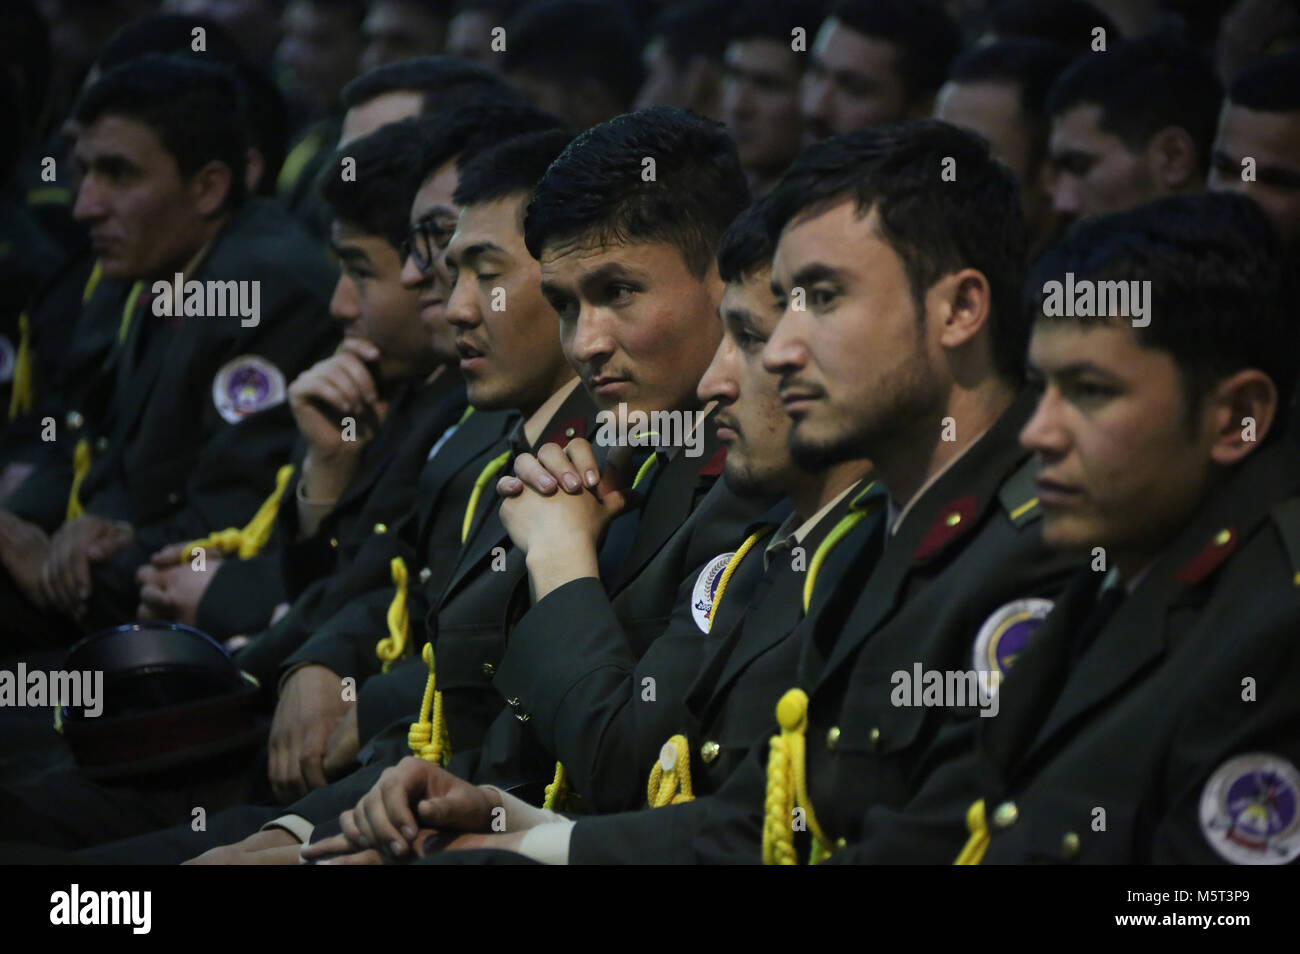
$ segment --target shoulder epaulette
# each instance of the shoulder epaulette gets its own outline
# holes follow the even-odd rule
[[[1278,528],[1291,563],[1294,584],[1300,587],[1300,497],[1292,497],[1273,509],[1272,514]]]
[[[1036,458],[1031,455],[1001,487],[998,493],[999,499],[1013,525],[1018,528],[1035,519],[1041,514],[1036,488],[1036,481],[1038,470]]]

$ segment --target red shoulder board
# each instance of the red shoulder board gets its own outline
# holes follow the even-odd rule
[[[542,443],[554,443],[564,448],[570,440],[580,437],[586,439],[587,422],[585,417],[575,417],[557,423],[555,427]]]
[[[1234,528],[1223,528],[1217,532],[1207,544],[1187,563],[1175,574],[1178,580],[1190,586],[1199,584],[1221,565],[1236,548],[1239,538],[1238,534]]]
[[[974,495],[967,495],[952,501],[944,507],[914,553],[914,559],[924,560],[938,553],[954,540],[965,533],[973,524],[979,499]]]
[[[703,477],[718,477],[723,473],[726,457],[727,447],[722,445],[699,472],[699,475]]]

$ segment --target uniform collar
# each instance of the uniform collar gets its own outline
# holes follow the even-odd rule
[[[521,421],[511,433],[509,440],[511,448],[517,453],[530,451],[539,446],[546,427],[579,385],[580,379],[576,375],[549,396],[533,414]]]
[[[769,567],[773,558],[781,551],[791,550],[802,542],[846,497],[857,492],[863,485],[863,480],[859,480],[846,488],[809,518],[801,522],[798,514],[792,511],[776,530],[764,551],[763,557],[765,570]]]
[[[929,477],[913,496],[900,510],[897,505],[895,499],[892,495],[888,498],[887,509],[887,524],[890,536],[894,536],[905,518],[924,494],[950,470],[980,441],[993,425],[991,424],[963,448],[937,471]]]

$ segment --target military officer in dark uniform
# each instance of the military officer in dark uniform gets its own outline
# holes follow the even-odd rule
[[[353,143],[330,164],[334,174],[322,180],[322,195],[334,211],[330,242],[342,268],[330,310],[346,331],[341,351],[309,368],[290,385],[287,397],[301,436],[292,460],[294,469],[279,496],[274,531],[258,554],[225,553],[209,542],[205,570],[197,573],[186,553],[193,545],[183,540],[152,556],[152,565],[141,569],[141,617],[156,616],[196,625],[218,639],[259,632],[269,624],[278,603],[294,601],[309,587],[349,563],[366,538],[385,531],[411,508],[415,482],[431,444],[464,413],[465,403],[450,326],[440,320],[431,334],[419,317],[418,288],[404,288],[400,278],[409,207],[420,182],[419,156],[429,141],[429,125],[411,120],[386,126]]]
[[[292,421],[283,403],[286,380],[328,351],[336,339],[335,329],[321,319],[334,274],[308,238],[270,202],[244,199],[243,170],[246,123],[236,82],[223,68],[151,55],[107,73],[83,98],[76,115],[86,129],[76,149],[85,168],[76,213],[89,224],[104,278],[134,282],[127,294],[109,357],[86,396],[99,411],[77,432],[58,435],[75,467],[70,485],[36,472],[7,502],[11,519],[39,518],[39,528],[52,535],[2,578],[16,612],[5,615],[6,638],[11,649],[34,640],[49,642],[133,615],[138,599],[134,571],[164,544],[236,524],[264,500],[292,439]]]
[[[1020,439],[1036,453],[1045,538],[1054,547],[1084,551],[1090,556],[1003,685],[1000,716],[968,725],[946,744],[959,755],[939,760],[917,796],[904,809],[867,811],[853,860],[951,863],[1282,864],[1300,859],[1300,744],[1296,682],[1300,675],[1300,510],[1296,466],[1280,436],[1297,370],[1297,333],[1282,255],[1261,214],[1241,197],[1206,195],[1163,200],[1089,224],[1038,262],[1026,290],[1026,307],[1036,318],[1028,360],[1042,396]],[[1079,282],[1150,282],[1145,317],[1119,307],[1097,318],[1045,316],[1046,287],[1069,273]]]

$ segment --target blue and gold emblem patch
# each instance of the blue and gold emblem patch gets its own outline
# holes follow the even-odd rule
[[[1235,757],[1222,764],[1211,776],[1203,789],[1200,807],[1200,825],[1206,840],[1221,857],[1233,864],[1286,864],[1300,856],[1300,773],[1289,760],[1270,753],[1251,753]]]

